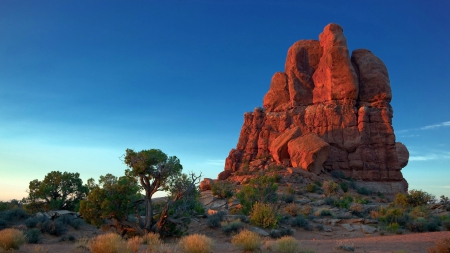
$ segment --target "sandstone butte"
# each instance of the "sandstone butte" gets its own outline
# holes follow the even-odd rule
[[[243,168],[245,164],[257,164],[260,170],[267,169],[269,163],[276,163],[292,169],[303,170],[318,175],[337,171],[362,183],[373,190],[388,193],[403,192],[407,191],[408,185],[400,170],[408,164],[409,154],[406,146],[396,140],[392,124],[393,110],[390,104],[392,96],[388,72],[384,63],[370,51],[365,49],[354,50],[350,55],[342,27],[336,24],[330,24],[325,27],[318,40],[301,40],[294,43],[288,50],[284,72],[278,72],[273,75],[269,90],[263,100],[263,108],[258,107],[252,112],[244,113],[244,121],[236,148],[231,150],[225,162],[224,171],[219,174],[218,179],[224,180]]]

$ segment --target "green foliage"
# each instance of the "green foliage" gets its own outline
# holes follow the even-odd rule
[[[280,200],[286,203],[293,203],[295,199],[295,196],[292,194],[281,194],[279,197]]]
[[[319,188],[316,184],[312,183],[308,184],[306,187],[306,191],[312,193],[316,192]]]
[[[207,217],[207,225],[211,228],[220,227],[220,223],[221,223],[225,214],[225,212],[221,211],[220,211],[216,213]]]
[[[295,238],[288,236],[286,236],[279,239],[274,243],[273,248],[275,252],[280,253],[296,253],[300,252],[300,244]]]
[[[353,201],[353,197],[349,195],[344,195],[344,196],[339,198],[339,200],[335,201],[334,205],[338,207],[348,209]]]
[[[398,233],[396,232],[400,229],[400,225],[396,222],[392,222],[394,223],[390,223],[387,228],[387,231],[394,233]]]
[[[296,217],[292,220],[291,225],[293,227],[302,227],[306,229],[306,230],[310,230],[311,228],[309,222],[304,216],[301,215]]]
[[[127,220],[128,214],[134,210],[133,203],[140,198],[139,191],[139,187],[135,179],[130,177],[125,176],[118,178],[110,174],[103,176],[101,176],[98,185],[92,186],[92,189],[89,193],[86,200],[81,201],[80,208],[80,213],[87,223],[97,226],[103,225],[104,219],[113,218],[120,221]]]
[[[331,172],[331,176],[334,178],[339,179],[344,179],[346,178],[342,171],[337,171],[335,170]]]
[[[335,195],[339,189],[339,185],[333,181],[332,180],[328,180],[324,182],[323,183],[322,188],[324,192],[325,195],[328,196]]]
[[[5,220],[1,218],[0,219],[0,230],[5,228],[7,225],[7,224],[6,220]]]
[[[30,229],[25,232],[26,236],[28,240],[28,243],[33,244],[39,244],[41,242],[42,238],[42,234],[40,230],[36,228],[32,228],[34,229]]]
[[[344,193],[348,192],[349,185],[348,187],[347,183],[343,182],[340,183],[340,188],[342,189]]]
[[[56,236],[60,236],[64,234],[67,230],[67,225],[63,223],[60,221],[54,220],[56,221],[49,220],[45,220],[43,223],[39,224],[38,228],[44,233],[48,233],[48,234]]]
[[[371,195],[372,193],[372,191],[364,187],[360,187],[362,188],[357,189],[357,193],[363,195]]]
[[[436,200],[434,195],[428,193],[421,190],[414,190],[414,189],[409,191],[408,200],[408,204],[413,207],[434,203]]]
[[[0,201],[0,212],[7,211],[9,210],[22,208],[22,203],[19,201],[15,199],[12,200],[8,202]]]
[[[29,195],[26,199],[26,208],[33,212],[44,210],[65,210],[78,211],[80,201],[85,198],[88,191],[87,187],[79,177],[79,173],[72,173],[66,172],[62,173],[58,171],[52,171],[45,176],[44,180],[40,181],[37,178],[29,183],[28,191]]]
[[[254,225],[259,226],[264,228],[268,228],[268,227],[272,228],[276,227],[278,220],[278,216],[275,208],[273,204],[269,203],[264,203],[256,202],[253,206],[251,211],[250,214],[250,222]]]
[[[239,200],[242,206],[242,213],[247,214],[251,211],[252,206],[255,202],[266,203],[272,203],[277,200],[277,196],[276,191],[278,187],[278,183],[275,183],[275,177],[264,176],[260,176],[252,179],[247,185],[243,186],[241,190],[235,195]]]
[[[269,237],[276,238],[280,238],[284,236],[292,235],[293,234],[293,230],[286,228],[285,229],[275,230],[271,230],[269,234],[271,236]]]
[[[147,230],[151,230],[153,224],[153,220],[152,197],[154,193],[161,190],[166,191],[171,190],[170,188],[178,183],[177,181],[181,177],[182,167],[179,159],[175,156],[168,156],[159,149],[144,150],[137,152],[131,149],[127,149],[124,159],[125,164],[130,168],[126,172],[127,175],[137,178],[145,191],[146,214],[145,225],[144,225]]]
[[[225,234],[230,235],[230,234],[239,232],[244,226],[244,224],[239,220],[234,220],[236,221],[226,222],[222,222],[221,224],[222,230]]]
[[[0,219],[11,222],[11,221],[15,221],[23,219],[28,218],[29,215],[28,214],[25,210],[18,208],[20,209],[13,209],[5,211],[0,212]]]
[[[211,188],[213,195],[217,196],[218,198],[227,199],[233,196],[236,190],[236,187],[234,183],[227,181],[223,180],[220,180],[216,181],[211,184]]]

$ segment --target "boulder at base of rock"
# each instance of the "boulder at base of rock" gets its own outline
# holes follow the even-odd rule
[[[220,173],[219,174],[218,176],[218,180],[225,180],[227,179],[231,176],[232,172],[231,170],[226,170]]]
[[[202,182],[201,180],[199,187],[201,192],[202,191],[211,190],[211,184],[215,181],[209,178],[204,178]]]
[[[288,151],[291,161],[292,165],[295,167],[299,167],[310,172],[317,174],[321,172],[323,164],[327,158],[330,149],[330,145],[323,140],[314,133],[310,133],[297,138],[291,140],[288,144]]]
[[[278,163],[283,163],[284,158],[285,159],[289,159],[288,148],[287,146],[288,142],[297,137],[301,135],[301,131],[299,127],[294,127],[288,130],[287,130],[275,139],[272,143],[270,147],[270,152],[274,160]]]

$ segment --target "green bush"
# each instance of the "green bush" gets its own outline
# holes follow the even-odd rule
[[[7,224],[6,220],[0,218],[0,230],[6,227],[7,225]]]
[[[349,185],[348,187],[347,183],[343,182],[340,183],[340,188],[342,189],[344,193],[348,192]]]
[[[28,240],[28,243],[33,244],[37,244],[41,242],[42,238],[42,234],[40,230],[36,228],[34,228],[27,230],[25,233]]]
[[[0,218],[5,220],[9,222],[28,218],[29,217],[28,213],[24,210],[20,208],[16,208],[18,209],[13,209],[5,211],[0,212]]]
[[[63,223],[59,221],[55,221],[47,220],[41,224],[40,227],[40,228],[42,232],[50,234],[50,235],[59,236],[63,235],[67,230],[67,226]]]
[[[259,235],[255,233],[248,230],[243,230],[238,234],[233,237],[231,241],[233,245],[235,245],[245,251],[254,251],[260,248],[261,244],[261,239]]]
[[[256,202],[253,206],[250,215],[250,222],[254,225],[259,226],[265,228],[271,227],[272,228],[276,227],[278,220],[278,216],[275,208],[273,204]]]
[[[46,217],[42,216],[40,217],[31,217],[25,220],[25,224],[27,228],[35,228],[39,225],[37,224],[41,224],[47,220],[49,220]]]
[[[357,193],[363,195],[371,195],[372,193],[372,191],[364,187],[360,187],[362,188],[357,189]]]
[[[306,191],[312,193],[316,192],[319,188],[316,184],[312,183],[308,184],[306,187]]]
[[[239,200],[242,206],[242,212],[248,215],[252,207],[255,202],[268,203],[272,203],[277,201],[278,197],[276,191],[278,189],[278,185],[275,181],[276,178],[265,175],[266,176],[261,176],[251,179],[247,185],[243,186],[241,190],[235,195]]]
[[[289,236],[286,236],[279,239],[274,243],[273,248],[275,252],[280,253],[298,253],[300,250],[300,245],[298,241],[294,238]]]
[[[230,222],[222,222],[221,224],[222,230],[225,234],[230,235],[230,234],[239,232],[244,226],[244,225],[241,221],[237,220]]]
[[[414,190],[410,190],[408,196],[408,204],[413,207],[424,205],[431,203],[434,203],[436,200],[435,196],[421,190],[416,190],[412,189]]]
[[[333,181],[332,180],[328,180],[324,182],[323,183],[322,188],[324,192],[325,195],[328,196],[335,195],[339,189],[339,185]]]
[[[218,197],[219,198],[226,199],[231,197],[234,195],[236,188],[235,184],[231,182],[222,180],[217,180],[219,181],[216,181],[211,184],[211,188],[213,195]]]
[[[211,228],[220,227],[220,223],[221,223],[225,214],[223,211],[220,211],[216,213],[207,217],[207,225]]]
[[[204,235],[197,234],[193,234],[193,235],[186,236],[182,238],[179,242],[179,245],[182,253],[207,253],[211,252],[212,247],[213,243],[212,239]]]
[[[312,229],[310,225],[308,220],[303,216],[302,217],[301,215],[296,217],[292,220],[291,225],[293,227],[301,227],[305,229],[306,230],[310,231]]]
[[[286,229],[275,230],[271,230],[269,234],[271,236],[269,237],[276,238],[280,238],[284,236],[292,235],[293,233],[294,232],[290,229],[284,228]]]
[[[0,247],[7,251],[11,249],[15,250],[16,249],[17,249],[26,242],[26,237],[21,230],[13,229],[8,228],[0,231]]]
[[[295,196],[292,194],[283,194],[279,196],[280,200],[286,203],[293,203],[295,199]]]
[[[335,201],[334,205],[337,207],[342,208],[348,209],[353,201],[353,197],[350,196],[350,195],[346,195],[344,196],[339,198],[339,200]]]

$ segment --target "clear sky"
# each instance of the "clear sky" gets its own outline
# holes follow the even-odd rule
[[[383,60],[389,71],[393,93],[394,127],[397,139],[409,148],[410,162],[402,171],[412,189],[422,189],[436,195],[450,195],[450,112],[449,108],[450,80],[450,2],[446,0],[422,1],[364,1],[356,0],[334,1],[263,0],[217,1],[213,0],[191,1],[161,1],[145,0],[123,1],[68,0],[42,1],[2,0],[0,8],[0,200],[19,199],[27,195],[26,190],[31,180],[41,179],[52,170],[79,172],[84,181],[109,173],[120,177],[126,168],[120,158],[128,147],[137,150],[158,148],[167,154],[179,157],[186,171],[202,172],[204,176],[214,178],[223,170],[224,160],[237,143],[244,113],[262,105],[263,96],[268,91],[272,75],[277,71],[283,71],[288,48],[299,39],[316,39],[328,22],[342,25],[350,49],[367,48]]]

